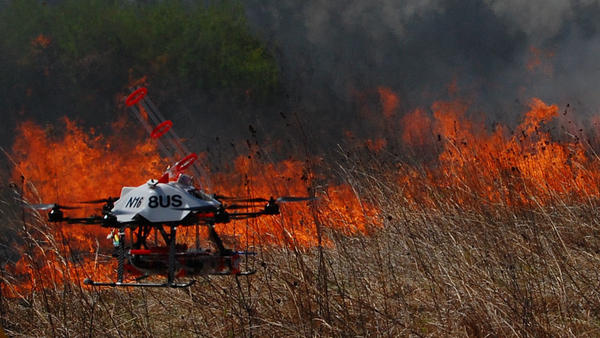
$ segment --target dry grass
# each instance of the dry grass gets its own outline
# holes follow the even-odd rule
[[[379,210],[381,227],[372,227],[369,236],[351,236],[325,229],[331,244],[324,248],[274,247],[258,248],[257,274],[247,277],[207,277],[188,289],[119,289],[82,287],[77,271],[71,272],[65,283],[52,284],[16,298],[2,298],[0,305],[3,326],[9,335],[22,336],[403,336],[600,336],[600,262],[599,217],[595,203],[571,203],[564,197],[557,197],[552,203],[525,208],[498,205],[460,206],[453,191],[423,187],[435,207],[419,208],[405,199],[402,189],[380,164],[367,165],[349,160],[341,166],[340,174],[362,199],[371,203]],[[38,233],[29,237],[30,246],[40,242]],[[4,291],[13,281],[4,274]],[[45,263],[31,261],[33,267]]]

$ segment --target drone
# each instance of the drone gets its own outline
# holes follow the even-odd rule
[[[70,217],[65,215],[65,210],[78,208],[73,206],[54,204],[36,204],[31,207],[41,210],[48,210],[48,221],[71,224],[96,225],[113,229],[108,238],[113,239],[117,261],[116,281],[98,282],[86,277],[84,284],[94,286],[123,287],[164,287],[179,288],[191,286],[196,281],[178,282],[178,278],[187,276],[230,275],[242,276],[254,274],[255,270],[241,270],[240,265],[241,257],[256,254],[248,251],[236,251],[226,248],[215,229],[215,225],[240,220],[280,214],[280,203],[311,201],[313,197],[288,196],[264,198],[233,197],[216,194],[209,194],[195,186],[192,176],[185,173],[198,159],[198,154],[191,153],[169,167],[159,179],[150,179],[137,187],[122,187],[120,196],[79,202],[87,204],[102,204],[101,211],[98,215],[86,217]],[[177,243],[177,228],[192,226],[202,226],[207,227],[209,240],[213,243],[214,249],[198,247],[198,238],[196,248],[189,248],[184,244]],[[151,137],[165,135],[172,125],[172,121],[157,123],[155,128],[149,128],[150,121],[144,117],[139,119],[147,124]],[[141,101],[148,91],[142,86],[127,97],[126,104],[130,107]],[[149,100],[145,99],[144,106],[138,105],[137,117],[146,116],[150,111],[154,119],[160,118]],[[146,283],[141,280],[154,275],[167,276],[163,283]],[[161,246],[150,240],[151,233],[160,234],[165,243]],[[124,282],[125,271],[140,275],[134,282]],[[171,141],[181,150],[185,149],[174,136]],[[126,245],[126,230],[129,230],[130,240]]]

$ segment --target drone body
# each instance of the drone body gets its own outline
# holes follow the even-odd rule
[[[186,287],[192,284],[193,280],[187,283],[175,283],[177,277],[201,275],[249,275],[255,271],[241,271],[240,266],[240,257],[244,255],[254,255],[254,253],[242,251],[234,251],[226,248],[214,228],[216,223],[227,223],[238,220],[278,214],[279,210],[278,202],[294,202],[308,200],[310,198],[282,197],[277,199],[251,198],[237,198],[207,194],[193,186],[191,177],[179,172],[174,175],[168,171],[161,180],[151,179],[138,187],[123,187],[119,198],[110,197],[80,203],[105,203],[101,208],[102,215],[79,218],[66,217],[62,210],[76,208],[55,204],[42,204],[32,206],[37,209],[50,209],[48,219],[52,222],[65,222],[71,224],[95,224],[114,229],[109,236],[115,245],[115,256],[118,260],[117,282],[95,282],[88,278],[84,282],[89,285],[108,286]],[[177,228],[183,226],[207,226],[210,240],[214,245],[214,250],[199,247],[191,248],[176,242]],[[152,275],[167,275],[166,283],[139,283],[139,280]],[[142,276],[137,278],[135,283],[123,282],[125,272],[131,272]],[[240,204],[227,205],[218,199],[230,200]],[[157,244],[156,239],[159,234],[165,245]],[[241,212],[229,211],[242,208],[251,211]],[[151,233],[155,233],[155,242],[150,241]],[[127,232],[129,232],[130,242],[126,243]],[[166,177],[177,177],[170,182]]]
[[[134,223],[144,221],[150,223],[181,223],[192,213],[191,209],[204,209],[208,211],[217,211],[222,204],[216,200],[208,197],[206,194],[203,194],[194,187],[185,183],[188,176],[181,174],[179,181],[164,183],[160,183],[156,180],[152,179],[137,187],[123,187],[120,198],[114,203],[114,207],[110,212],[116,216],[118,223]],[[182,210],[187,207],[191,210]]]

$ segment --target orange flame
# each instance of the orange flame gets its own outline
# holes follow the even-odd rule
[[[555,53],[551,51],[547,51],[531,46],[529,50],[530,52],[530,56],[526,63],[526,67],[528,71],[533,72],[539,70],[546,75],[552,75],[553,71],[552,58],[554,57]]]
[[[49,38],[42,34],[39,34],[38,36],[31,41],[32,46],[37,47],[43,48],[47,48],[50,45],[51,41]]]
[[[151,141],[129,142],[121,136],[125,124],[118,122],[113,125],[117,128],[114,135],[108,138],[83,129],[67,118],[62,121],[62,128],[43,128],[31,122],[24,122],[17,129],[16,141],[13,146],[13,157],[16,163],[13,172],[14,176],[23,176],[28,183],[23,196],[32,203],[53,202],[64,204],[111,196],[119,196],[121,187],[125,185],[139,185],[149,177],[157,176],[164,168],[164,164],[157,154],[155,145]],[[100,263],[88,257],[77,263],[60,260],[56,253],[51,250],[36,250],[29,254],[37,266],[38,282],[47,286],[65,279],[71,271],[79,271],[85,277],[89,275],[104,277],[111,268],[112,262]],[[106,231],[97,226],[65,226],[55,225],[53,233],[54,238],[61,238],[55,246],[63,253],[92,253],[111,245],[104,239]],[[33,267],[25,268],[28,257],[23,256],[16,266],[14,272],[30,275]],[[97,212],[87,208],[82,210],[69,210],[71,216],[88,216]],[[37,287],[29,282],[19,286],[25,289]]]
[[[119,195],[122,186],[138,186],[150,178],[157,178],[164,170],[167,164],[158,155],[155,140],[139,135],[124,137],[127,124],[120,120],[113,125],[114,131],[112,136],[103,136],[91,130],[85,130],[66,117],[62,122],[62,129],[49,127],[44,128],[32,122],[24,122],[18,127],[16,141],[13,147],[13,156],[16,162],[13,173],[15,177],[24,176],[30,184],[24,193],[26,198],[33,203],[52,202],[64,204]],[[289,203],[281,207],[282,215],[217,225],[217,231],[224,235],[224,239],[238,250],[250,245],[267,244],[309,246],[317,244],[317,224],[349,233],[365,233],[368,225],[377,223],[375,209],[361,202],[349,186],[332,185],[317,192],[322,199],[312,202],[318,206],[302,203]],[[86,277],[103,280],[114,278],[115,261],[97,262],[95,252],[109,249],[111,245],[105,238],[108,231],[97,226],[71,226],[53,225],[53,237],[62,239],[57,245],[61,253],[86,253],[80,262],[63,261],[56,253],[36,251],[30,255],[37,264],[35,269],[25,256],[16,264],[14,274],[28,276],[36,273],[39,286],[24,281],[17,292],[76,278],[80,280]],[[214,174],[211,180],[219,184],[219,193],[227,195],[264,197],[289,195],[306,195],[314,177],[307,171],[305,162],[290,160],[274,163],[265,163],[240,155],[231,171]],[[180,230],[180,241],[192,245],[195,239],[195,229],[188,227]],[[68,210],[70,216],[85,216],[98,213],[97,209]]]
[[[400,122],[402,129],[402,133],[401,137],[404,144],[413,147],[421,147],[429,144],[431,140],[432,126],[432,122],[422,109],[417,109],[404,115]]]
[[[577,140],[573,142],[559,142],[554,140],[548,131],[543,131],[544,125],[558,117],[558,106],[548,105],[535,97],[530,103],[530,109],[525,115],[523,122],[518,126],[512,136],[508,136],[507,128],[499,126],[491,133],[486,132],[483,124],[475,123],[465,117],[467,106],[461,102],[435,102],[432,107],[434,118],[435,131],[443,142],[443,148],[438,157],[438,165],[428,169],[426,177],[419,177],[427,186],[450,190],[454,198],[464,206],[475,206],[487,203],[530,205],[533,197],[537,203],[545,203],[557,196],[577,196],[583,199],[591,194],[598,194],[599,164],[587,157],[583,144]],[[422,202],[427,202],[426,195],[414,190],[408,194]],[[412,171],[397,180],[411,189],[408,176],[415,175]],[[403,139],[412,140],[414,136],[404,134]]]
[[[366,233],[369,224],[377,224],[375,208],[361,202],[354,192],[346,185],[331,185],[316,193],[319,199],[309,203],[290,203],[281,206],[282,216],[258,218],[249,222],[249,232],[244,228],[229,226],[224,227],[222,231],[226,234],[239,237],[241,243],[248,241],[252,244],[267,243],[281,244],[285,243],[302,246],[311,246],[317,244],[317,223],[329,228],[348,233]],[[263,163],[259,161],[254,161],[245,156],[239,156],[235,162],[234,170],[231,172],[216,174],[213,179],[224,192],[231,195],[244,196],[283,196],[290,195],[303,196],[310,195],[311,181],[316,178],[307,170],[304,161],[287,160],[276,163]]]
[[[489,132],[483,123],[467,118],[468,104],[460,100],[435,102],[431,107],[431,114],[420,108],[404,115],[399,122],[401,133],[398,137],[407,146],[437,154],[434,163],[426,163],[425,167],[400,166],[393,175],[408,206],[436,208],[439,202],[455,203],[465,209],[504,205],[528,208],[535,205],[552,203],[558,198],[583,201],[600,193],[600,163],[586,151],[584,144],[578,139],[557,140],[549,131],[549,126],[560,121],[558,107],[533,98],[522,121],[512,132],[501,124]],[[250,156],[238,156],[231,169],[210,175],[220,194],[236,196],[263,197],[293,195],[318,196],[317,200],[307,203],[282,204],[281,215],[217,225],[217,230],[235,250],[261,244],[308,246],[317,245],[318,229],[333,229],[349,235],[368,234],[371,225],[379,225],[377,208],[364,202],[350,186],[343,184],[322,185],[325,180],[313,171],[310,162],[319,163],[320,159],[311,157],[308,162],[290,159],[276,163],[267,163]],[[63,131],[41,127],[28,121],[19,127],[13,151],[17,163],[14,174],[25,176],[38,190],[38,195],[46,201],[65,203],[117,195],[123,185],[135,186],[159,175],[167,164],[157,155],[156,146],[150,138],[138,134],[125,142],[121,132],[127,124],[116,122],[114,135],[107,137],[83,129],[65,118]],[[42,270],[55,282],[74,272],[112,278],[115,262],[101,263],[87,257],[77,264],[62,261],[51,253],[45,253]],[[96,237],[104,242],[105,233],[95,227],[73,227],[61,229],[57,227],[54,231],[57,238],[68,237],[70,245],[61,249],[97,253]],[[393,99],[394,93],[388,90],[381,90],[384,113],[389,119],[397,112],[399,100]],[[385,138],[376,138],[362,143],[373,152],[378,152],[388,146]],[[194,228],[183,228],[181,240],[189,244],[194,243]],[[23,260],[17,264],[17,270],[25,274],[35,272]],[[30,200],[37,196],[27,190]],[[348,132],[348,140],[356,139]],[[325,237],[324,245],[331,244]]]
[[[18,127],[16,141],[13,147],[13,154],[16,160],[15,173],[21,174],[28,180],[34,183],[38,196],[46,200],[53,200],[59,203],[69,203],[97,198],[89,194],[100,197],[119,196],[121,186],[139,185],[149,178],[159,175],[166,165],[157,154],[156,145],[149,140],[141,142],[131,142],[122,138],[123,130],[116,130],[113,136],[108,138],[95,134],[93,130],[88,133],[71,120],[64,118],[63,123],[64,127],[62,131],[54,129],[45,129],[31,122],[25,122]],[[26,196],[32,198],[37,196]],[[122,127],[122,124],[115,124]]]
[[[385,87],[378,87],[378,91],[383,109],[383,113],[386,118],[391,118],[395,113],[399,106],[400,101],[396,94],[390,89]]]

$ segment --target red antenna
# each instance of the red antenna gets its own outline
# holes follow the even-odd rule
[[[198,155],[192,152],[181,142],[181,138],[176,134],[173,128],[173,122],[164,117],[148,97],[148,89],[145,87],[139,87],[134,89],[125,99],[125,104],[147,131],[150,137],[158,143],[160,152],[174,163],[177,161],[177,166],[185,168],[191,167],[191,172],[199,181],[202,187],[206,188],[210,188],[210,180],[205,170],[197,163]],[[188,155],[179,161],[180,158],[188,153]]]

